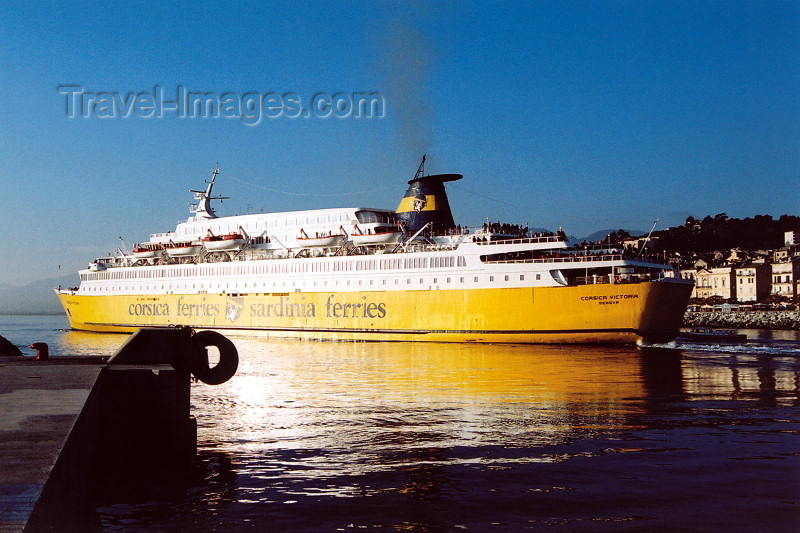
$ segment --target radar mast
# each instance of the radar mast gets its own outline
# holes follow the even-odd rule
[[[212,196],[212,191],[215,179],[219,172],[219,165],[217,162],[217,166],[212,170],[212,176],[211,180],[205,182],[208,184],[205,191],[189,190],[194,193],[194,198],[198,204],[190,204],[190,213],[194,215],[194,220],[204,220],[218,218],[211,204],[211,200],[220,200],[229,199],[229,197],[219,196]]]

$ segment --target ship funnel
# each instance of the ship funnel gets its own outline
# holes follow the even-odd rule
[[[396,211],[397,217],[407,231],[413,233],[422,228],[425,224],[430,223],[433,231],[439,233],[455,228],[454,221],[446,194],[444,183],[461,179],[463,176],[459,174],[442,174],[423,176],[418,172],[416,177],[408,182],[409,186]]]

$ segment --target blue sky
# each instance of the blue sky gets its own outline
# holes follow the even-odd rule
[[[648,230],[657,217],[661,228],[681,224],[686,217],[800,214],[800,2],[631,1],[498,3],[305,2],[298,4],[245,3],[192,5],[139,2],[129,5],[31,2],[4,2],[0,8],[0,140],[3,230],[0,234],[0,283],[16,284],[71,273],[119,244],[120,235],[129,246],[188,217],[189,189],[199,187],[218,161],[221,168],[217,191],[232,198],[217,208],[219,214],[356,205],[395,209],[424,152],[428,154],[427,172],[462,173],[465,179],[448,187],[455,218],[463,225],[480,225],[486,218],[564,230],[579,237],[607,227]],[[316,94],[379,93],[385,104],[383,117],[265,117],[254,126],[234,117],[181,117],[170,111],[159,117],[87,107],[89,116],[68,117],[64,85],[124,98],[161,90],[172,101],[180,90],[237,95],[294,94],[307,109]]]

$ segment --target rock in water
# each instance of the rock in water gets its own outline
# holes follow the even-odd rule
[[[2,336],[0,334],[0,356],[23,356],[23,354],[19,348]]]

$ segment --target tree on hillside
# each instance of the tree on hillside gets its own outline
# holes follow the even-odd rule
[[[747,251],[780,248],[783,244],[783,234],[787,231],[800,229],[800,216],[782,215],[778,221],[769,215],[757,215],[752,218],[738,219],[729,217],[725,212],[716,214],[713,218],[709,215],[699,221],[694,217],[687,217],[685,225],[653,233],[658,239],[656,244],[658,251],[675,252],[703,255],[719,250],[728,250],[734,247]]]

